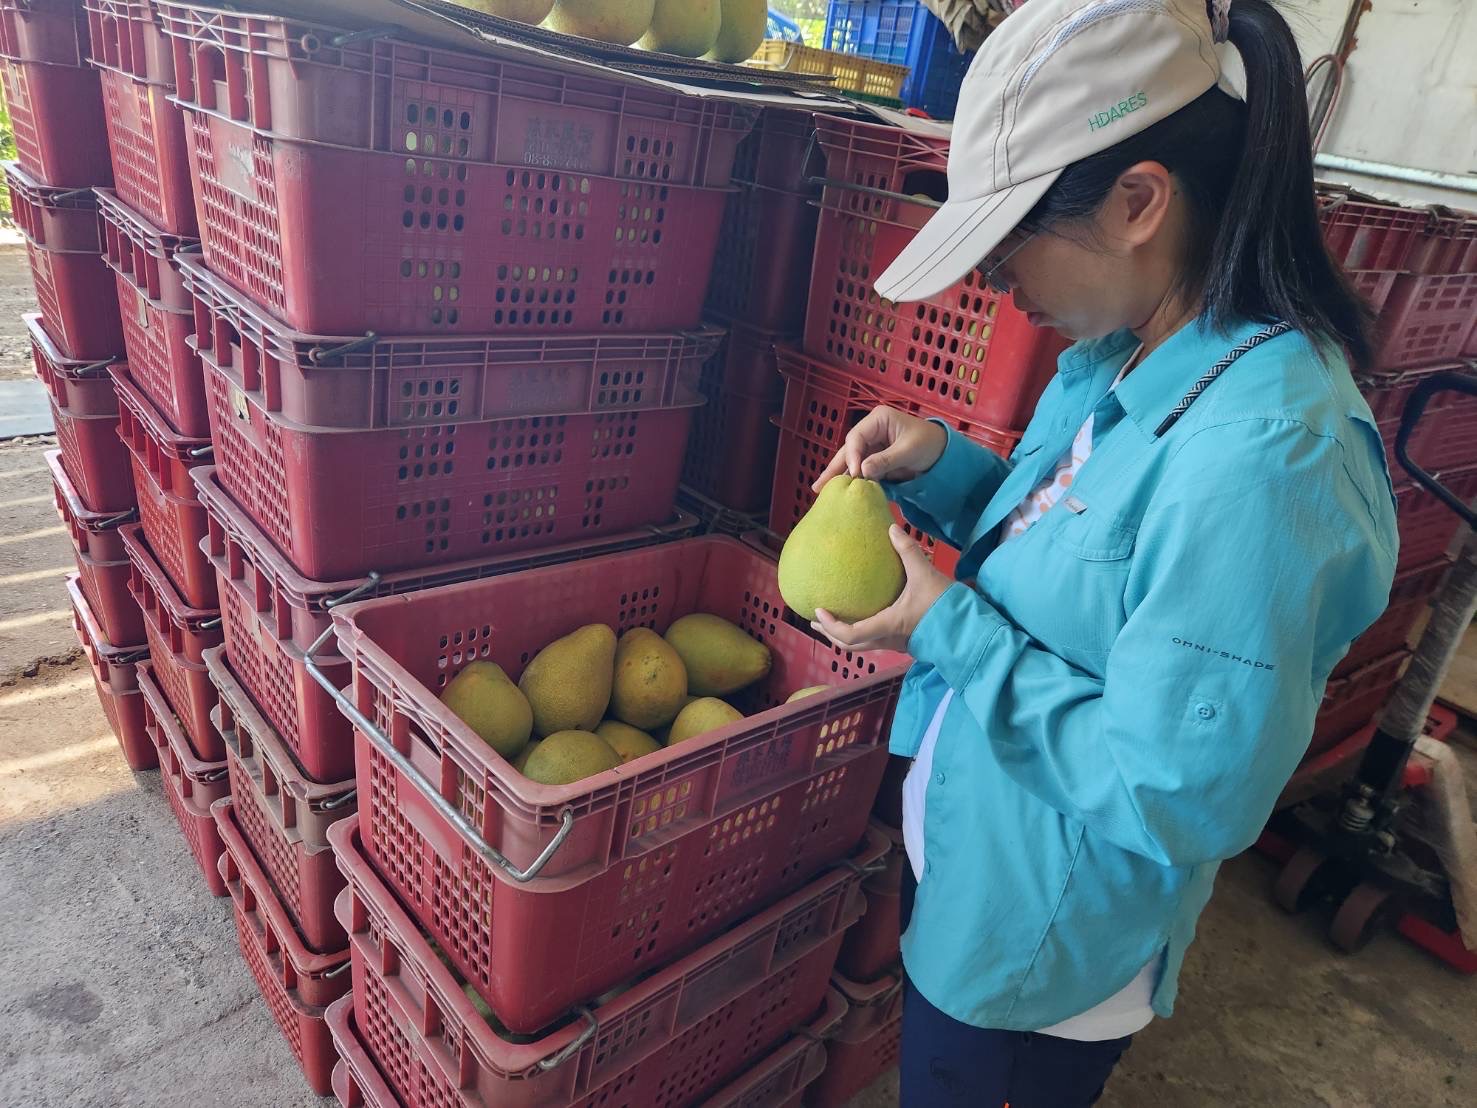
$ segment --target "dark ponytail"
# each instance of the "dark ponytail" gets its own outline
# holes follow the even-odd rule
[[[1045,228],[1094,215],[1123,171],[1141,161],[1158,161],[1174,174],[1189,204],[1188,244],[1180,293],[1203,302],[1203,318],[1214,327],[1236,322],[1285,320],[1310,337],[1341,345],[1356,368],[1367,366],[1372,357],[1372,314],[1327,252],[1318,222],[1313,181],[1313,157],[1301,62],[1290,27],[1267,0],[1235,0],[1230,9],[1229,37],[1245,62],[1247,94],[1244,104],[1214,87],[1174,114],[1110,148],[1068,167],[1023,222],[1027,226]]]

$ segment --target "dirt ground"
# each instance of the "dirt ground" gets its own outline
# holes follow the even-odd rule
[[[121,1106],[275,1108],[332,1104],[309,1094],[239,955],[228,901],[209,896],[162,794],[158,774],[128,771],[96,701],[88,666],[75,649],[61,577],[71,567],[70,547],[52,509],[42,440],[0,444],[0,982],[0,1104],[41,1108]],[[1289,919],[1269,901],[1274,866],[1249,854],[1226,864],[1183,973],[1179,1015],[1145,1030],[1126,1057],[1103,1102],[1109,1108],[1383,1108],[1406,1104],[1430,1108],[1477,1104],[1477,1056],[1471,1043],[1477,981],[1456,975],[1398,937],[1381,937],[1355,959],[1333,953],[1317,913]],[[0,380],[29,374],[29,352],[15,316],[29,305],[23,256],[0,246]],[[896,1105],[896,1081],[884,1079],[854,1102],[854,1108]]]

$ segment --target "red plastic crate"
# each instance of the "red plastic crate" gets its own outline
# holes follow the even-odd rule
[[[1413,484],[1407,484],[1396,488],[1397,522],[1400,546],[1396,570],[1401,572],[1430,563],[1446,553],[1461,526],[1460,518],[1441,501],[1421,487]],[[1477,496],[1477,466],[1435,474],[1443,485],[1468,504]]]
[[[1406,647],[1410,632],[1440,587],[1451,564],[1449,559],[1443,556],[1430,563],[1397,573],[1392,586],[1389,602],[1384,612],[1352,645],[1349,652],[1333,671],[1335,679],[1350,673],[1371,661]]]
[[[87,24],[78,0],[0,0],[0,57],[74,67],[86,65],[88,46]]]
[[[1425,276],[1404,273],[1397,278],[1378,322],[1379,345],[1374,364],[1386,369],[1411,367],[1451,361],[1460,357],[1477,322],[1477,273]]]
[[[111,185],[111,172],[98,75],[89,65],[66,66],[26,60],[4,59],[0,61],[4,100],[11,120],[17,159],[23,168],[42,185],[67,189]]]
[[[1403,647],[1367,663],[1360,668],[1328,682],[1316,721],[1308,756],[1320,753],[1365,726],[1383,707],[1391,691],[1400,678],[1411,652]]]
[[[900,966],[890,974],[863,985],[836,974],[832,981],[847,1002],[848,1012],[840,1027],[826,1043],[827,1060],[825,1070],[805,1099],[810,1108],[840,1108],[898,1064],[900,1058],[903,980]]]
[[[675,330],[698,321],[737,143],[754,123],[753,108],[590,75],[380,37],[348,35],[298,19],[226,12],[171,1],[155,5],[174,43],[179,99],[187,108],[191,169],[206,258],[213,268],[296,328],[319,334],[528,331]],[[251,158],[246,169],[232,152]]]
[[[116,300],[120,307],[131,380],[164,416],[173,432],[202,440],[210,434],[200,359],[190,343],[194,332],[193,300],[183,286],[176,264],[176,255],[192,247],[193,242],[160,232],[110,192],[97,189],[106,232],[105,262],[112,270]]]
[[[190,237],[197,234],[197,223],[189,167],[184,111],[170,99],[171,87],[149,82],[109,68],[101,68],[100,77],[115,189],[124,202],[143,214],[153,224],[166,233]]]
[[[198,496],[208,514],[208,564],[216,578],[232,670],[312,780],[333,782],[354,773],[352,729],[323,688],[308,674],[304,662],[308,650],[330,624],[329,606],[348,595],[388,595],[583,558],[593,554],[643,546],[693,534],[697,519],[681,512],[665,523],[586,544],[566,544],[529,553],[381,575],[366,593],[366,579],[319,581],[302,576],[225,492],[218,469],[207,468],[196,475]],[[321,670],[340,688],[349,682],[349,668],[331,639],[313,655]]]
[[[210,809],[211,804],[230,793],[225,761],[204,761],[194,755],[184,731],[155,680],[152,662],[142,662],[138,669],[138,685],[144,707],[145,727],[155,747],[164,781],[164,791],[187,844],[213,896],[225,896],[226,890],[218,864],[223,851],[222,841]]]
[[[1477,465],[1477,397],[1450,390],[1433,395],[1410,439],[1408,448],[1411,459],[1428,472],[1452,471]],[[1418,382],[1431,374],[1468,368],[1467,366],[1441,366],[1366,379],[1362,384],[1372,407],[1377,401],[1381,409],[1393,412],[1379,424],[1392,474],[1404,475],[1394,452],[1400,425],[1399,412],[1405,398]]]
[[[201,547],[207,532],[207,521],[189,471],[210,461],[210,441],[177,434],[133,382],[125,368],[114,367],[113,378],[119,400],[119,436],[125,446],[138,495],[139,514],[147,544],[189,607],[205,610],[219,608],[214,571]]]
[[[628,987],[600,997],[575,1013],[559,1010],[560,1022],[517,1044],[495,1032],[463,990],[463,979],[447,965],[372,867],[355,818],[335,824],[329,835],[350,883],[339,899],[339,914],[348,931],[354,967],[354,1008],[365,1047],[405,1105],[499,1106],[694,1103],[715,1091],[814,1017],[826,995],[828,975],[843,934],[860,912],[859,872],[839,865],[693,952],[641,978],[633,965],[621,967]],[[871,863],[885,849],[871,840],[850,855],[852,863]]]
[[[118,531],[135,517],[133,513],[98,513],[89,511],[82,503],[62,463],[60,451],[51,451],[44,456],[53,484],[53,499],[58,514],[70,533],[78,570],[80,587],[108,642],[129,646],[145,643],[143,615],[127,589],[131,566]]]
[[[91,61],[97,68],[116,71],[173,90],[175,85],[173,51],[156,15],[151,0],[85,0],[89,29]]]
[[[671,516],[692,410],[701,402],[694,392],[681,406],[651,410],[511,418],[474,423],[434,423],[410,428],[354,431],[296,426],[269,408],[271,398],[250,390],[238,369],[221,367],[206,353],[207,389],[219,477],[231,495],[301,573],[321,581],[427,567],[498,554],[512,554],[575,541],[587,543],[665,521]]]
[[[319,1096],[331,1095],[331,1076],[337,1057],[325,1018],[327,1006],[350,990],[349,951],[320,954],[307,951],[240,830],[231,798],[218,801],[212,809],[225,850],[220,860],[220,871],[232,900],[241,952],[271,1013],[312,1089]]]
[[[63,357],[41,324],[39,315],[29,314],[23,317],[30,338],[35,372],[50,394],[52,414],[65,469],[85,507],[94,512],[127,512],[135,506],[136,499],[126,451],[118,437],[118,402],[108,370],[109,363],[80,361]]]
[[[873,981],[900,961],[900,906],[904,867],[908,865],[902,831],[874,819],[871,825],[873,833],[884,838],[890,846],[885,869],[868,877],[863,886],[867,904],[863,917],[847,934],[837,962],[837,971],[854,981]]]
[[[1382,311],[1396,280],[1401,274],[1396,271],[1346,271],[1345,275],[1356,293],[1365,299],[1372,311],[1377,314]]]
[[[95,688],[110,727],[119,741],[126,763],[135,771],[155,768],[158,763],[154,745],[145,727],[144,709],[137,681],[137,664],[148,656],[144,647],[115,647],[107,641],[82,592],[76,576],[68,576],[66,585],[73,609],[73,626],[92,670]]]
[[[357,811],[353,777],[324,785],[307,779],[291,757],[288,747],[264,719],[230,669],[222,647],[205,652],[205,663],[221,699],[212,717],[225,743],[237,824],[309,950],[322,952],[343,949],[348,940],[334,913],[333,902],[346,881],[335,862],[326,837],[329,825]]]
[[[822,197],[803,346],[809,355],[845,368],[861,381],[882,386],[960,420],[1005,429],[1024,429],[1068,342],[1054,331],[1034,327],[972,270],[961,283],[926,301],[897,305],[878,296],[872,285],[936,209],[908,197],[926,188],[938,189],[947,163],[948,140],[925,138],[893,127],[817,115],[817,137],[827,156],[827,179],[846,183],[828,185]]]
[[[1406,262],[1406,268],[1415,273],[1428,274],[1457,274],[1477,271],[1477,214],[1434,206],[1428,212],[1427,226],[1416,242]]]
[[[734,322],[722,347],[704,364],[698,386],[707,403],[694,415],[682,471],[683,484],[736,513],[754,513],[764,508],[769,502],[778,432],[772,420],[782,407],[784,383],[777,370],[773,349],[778,335]]]
[[[354,665],[354,701],[412,762],[413,774],[358,730],[355,741],[360,811],[369,855],[448,957],[512,1030],[534,1030],[568,1006],[685,951],[766,901],[792,890],[860,839],[886,758],[884,731],[907,660],[902,656],[845,654],[785,621],[773,561],[732,539],[709,536],[396,597],[347,604],[333,611],[340,648]],[[488,657],[515,678],[540,647],[581,625],[602,620],[621,632],[638,624],[662,630],[674,619],[697,610],[728,618],[768,645],[774,661],[769,677],[733,699],[747,719],[565,788],[545,787],[523,778],[440,703],[439,690],[467,662]],[[535,880],[520,884],[489,860],[495,850],[525,871],[558,835],[562,841]],[[834,684],[835,690],[783,705],[796,688]],[[446,803],[461,810],[467,831],[447,819]],[[459,906],[474,902],[485,907],[474,917]]]
[[[1320,187],[1319,218],[1325,241],[1334,260],[1347,270],[1375,270],[1394,271],[1406,269],[1408,260],[1429,224],[1427,211],[1384,203],[1347,191]]]
[[[807,157],[813,149],[814,122],[811,113],[765,108],[754,131],[740,145],[734,171],[736,188],[725,206],[707,299],[708,309],[727,319],[797,338],[804,326],[818,214],[814,199],[819,191],[808,183]]]
[[[838,992],[830,988],[822,1009],[814,1021],[734,1082],[702,1102],[702,1108],[800,1108],[805,1092],[822,1073],[827,1058],[822,1040],[845,1017],[846,1005]],[[333,1073],[334,1094],[343,1108],[401,1108],[401,1102],[380,1073],[363,1042],[353,1010],[352,997],[343,998],[328,1007],[326,1016],[340,1060]]]
[[[123,539],[132,567],[129,591],[144,615],[154,679],[174,714],[178,717],[195,757],[213,763],[223,763],[226,747],[210,716],[218,698],[203,661],[204,651],[222,642],[219,611],[194,609],[187,605],[148,549],[141,526],[134,524],[124,529]]]
[[[40,185],[16,162],[3,163],[13,218],[25,237],[30,268],[37,299],[49,333],[64,356],[81,360],[107,359],[117,355],[123,350],[121,325],[116,307],[108,303],[113,281],[101,257],[103,234],[96,197],[91,190],[55,188]]]
[[[912,396],[890,394],[886,389],[854,380],[845,372],[782,346],[778,350],[778,365],[787,382],[780,428],[768,527],[776,536],[786,536],[817,499],[811,485],[841,448],[850,429],[875,407],[885,404],[921,417],[941,417],[977,442],[1005,458],[1019,440],[1019,434],[981,426],[960,426],[956,418],[929,408]],[[949,574],[957,564],[958,551],[908,525],[894,504],[894,517],[921,544],[939,569]]]
[[[658,409],[679,405],[724,336],[712,326],[691,332],[517,337],[476,336],[338,337],[309,335],[291,330],[193,259],[180,258],[180,272],[195,312],[195,346],[261,398],[265,407],[281,419],[307,429],[367,430],[433,428],[525,416],[554,416]]]

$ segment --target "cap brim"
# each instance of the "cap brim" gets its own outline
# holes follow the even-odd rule
[[[930,298],[958,283],[1020,223],[1059,176],[1059,169],[977,199],[945,203],[920,230],[889,267],[875,281],[877,294],[893,302],[915,301]]]

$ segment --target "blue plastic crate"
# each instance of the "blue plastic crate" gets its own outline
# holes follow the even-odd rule
[[[936,118],[949,119],[955,114],[959,88],[973,55],[960,53],[943,24],[916,0],[830,0],[824,34],[824,45],[827,49],[909,67],[910,72],[901,94],[905,105],[919,108]]]

